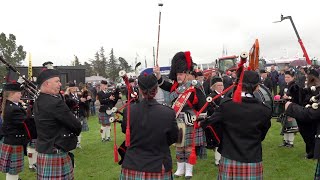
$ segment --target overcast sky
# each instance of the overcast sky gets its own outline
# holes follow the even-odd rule
[[[145,56],[150,67],[153,61],[153,47],[156,48],[157,40],[159,11],[158,0],[92,0],[88,1],[78,0],[1,0],[0,18],[1,16],[0,32],[9,33],[16,35],[18,45],[23,45],[26,52],[31,52],[33,60],[33,65],[40,65],[46,61],[51,61],[56,65],[69,65],[76,54],[82,63],[93,57],[95,53],[102,45],[108,55],[112,47],[116,57],[123,57],[129,62],[133,63],[136,56],[139,55],[138,60],[144,61]],[[310,58],[315,57],[320,57],[320,16],[319,7],[316,0],[309,1],[265,0],[261,1],[245,0],[162,0],[163,6],[161,10],[162,14],[161,25],[159,55],[159,65],[168,65],[170,60],[176,52],[189,50],[195,62],[200,63],[210,62],[222,55],[223,46],[227,49],[229,55],[240,54],[243,50],[248,52],[257,37],[261,45],[260,55],[270,59],[285,56],[293,57],[302,52],[289,19],[275,25],[273,21],[280,20],[281,13],[285,16],[292,16],[300,36],[304,43]]]

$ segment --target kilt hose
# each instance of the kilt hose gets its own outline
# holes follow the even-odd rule
[[[53,180],[51,179],[60,180],[73,180],[74,178],[72,163],[71,159],[67,152],[62,152],[64,153],[54,154],[46,154],[38,153],[37,160],[37,180]]]
[[[318,160],[315,173],[314,178],[314,180],[320,180],[320,159],[318,159]]]
[[[244,163],[233,160],[228,159],[222,156],[221,157],[219,168],[218,180],[237,179],[247,179],[262,180],[263,178],[263,167],[262,162],[256,163]]]
[[[88,118],[83,116],[79,116],[81,117],[79,119],[82,125],[82,131],[81,132],[89,131],[88,121],[87,123]]]
[[[172,171],[165,172],[164,169],[163,167],[162,172],[157,173],[153,172],[143,172],[139,171],[131,170],[124,168],[122,168],[121,171],[120,178],[118,179],[123,180],[173,180]]]
[[[107,114],[108,113],[103,112],[99,112],[98,116],[99,120],[99,124],[106,125],[110,125],[111,124],[109,120],[109,118],[112,116]]]
[[[24,149],[22,145],[11,145],[5,144],[1,142],[0,145],[0,171],[4,173],[8,173],[12,175],[16,175],[21,172],[23,171],[24,165]]]

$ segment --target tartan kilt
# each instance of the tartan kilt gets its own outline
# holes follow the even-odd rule
[[[88,121],[87,123],[88,118],[83,116],[82,115],[79,119],[82,125],[82,132],[87,131],[89,131]]]
[[[32,139],[28,144],[29,147],[32,148],[36,148],[36,139]]]
[[[22,145],[11,145],[5,144],[1,142],[0,145],[0,171],[4,173],[8,173],[13,175],[17,175],[19,173],[23,171],[24,165],[24,150]]]
[[[218,180],[233,179],[252,179],[259,180],[263,179],[263,167],[262,162],[256,163],[244,163],[233,160],[228,159],[222,156],[221,157],[220,163],[219,165],[219,169]]]
[[[162,171],[162,172],[157,173],[153,172],[143,172],[139,171],[131,170],[124,168],[122,168],[119,180],[173,180],[172,171],[164,172],[164,167]]]
[[[46,154],[38,153],[37,160],[37,180],[47,180],[51,179],[68,180],[73,180],[74,178],[72,163],[70,156],[65,152],[57,154]]]
[[[203,146],[207,143],[205,143],[205,138],[203,129],[200,127],[201,128],[197,128],[195,134],[195,146]],[[186,125],[185,136],[185,145],[184,145],[185,147],[192,146],[192,138],[193,126],[190,126]]]
[[[318,160],[315,173],[314,178],[314,180],[320,180],[320,161],[318,158]]]
[[[110,125],[111,124],[109,120],[109,119],[111,116],[106,113],[102,112],[99,112],[98,116],[99,118],[99,124],[106,125]]]

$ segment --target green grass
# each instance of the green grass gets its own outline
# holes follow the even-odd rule
[[[285,148],[279,148],[278,146],[282,141],[282,136],[279,135],[280,129],[280,123],[278,123],[274,120],[272,120],[272,125],[263,144],[263,153],[264,175],[265,179],[291,179],[304,180],[313,179],[314,172],[316,164],[316,160],[308,160],[304,159],[304,144],[299,132],[296,136],[295,143],[295,147],[291,149]],[[82,133],[82,149],[77,149],[74,151],[76,160],[75,177],[76,180],[86,180],[90,179],[95,180],[109,180],[118,179],[120,172],[120,166],[114,162],[113,155],[113,143],[115,142],[101,143],[99,131],[100,126],[98,123],[97,117],[90,117],[89,124],[90,131]],[[217,173],[217,167],[214,166],[213,159],[214,151],[208,151],[208,158],[205,160],[198,160],[194,170],[194,175],[193,180],[209,180],[216,179]],[[25,169],[19,176],[24,180],[31,180],[36,179],[35,173],[28,170],[27,162],[27,158],[25,158]],[[124,139],[124,135],[120,131],[120,124],[117,124],[117,144],[120,145]],[[176,167],[174,146],[172,149],[172,154],[174,161],[174,171]],[[0,180],[5,180],[5,175],[0,173]]]

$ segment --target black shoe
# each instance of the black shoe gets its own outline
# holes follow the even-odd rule
[[[107,141],[111,141],[111,138],[109,137],[105,140]]]
[[[29,170],[32,172],[36,172],[37,168],[36,164],[33,164],[31,168],[29,166]]]
[[[101,141],[102,142],[106,142],[106,139],[103,138]]]
[[[308,159],[313,159],[314,154],[313,153],[309,153],[305,155],[305,158]]]
[[[278,146],[280,147],[285,147],[289,144],[287,142],[283,141],[283,143]]]
[[[284,147],[293,148],[295,146],[292,144],[288,144]]]

